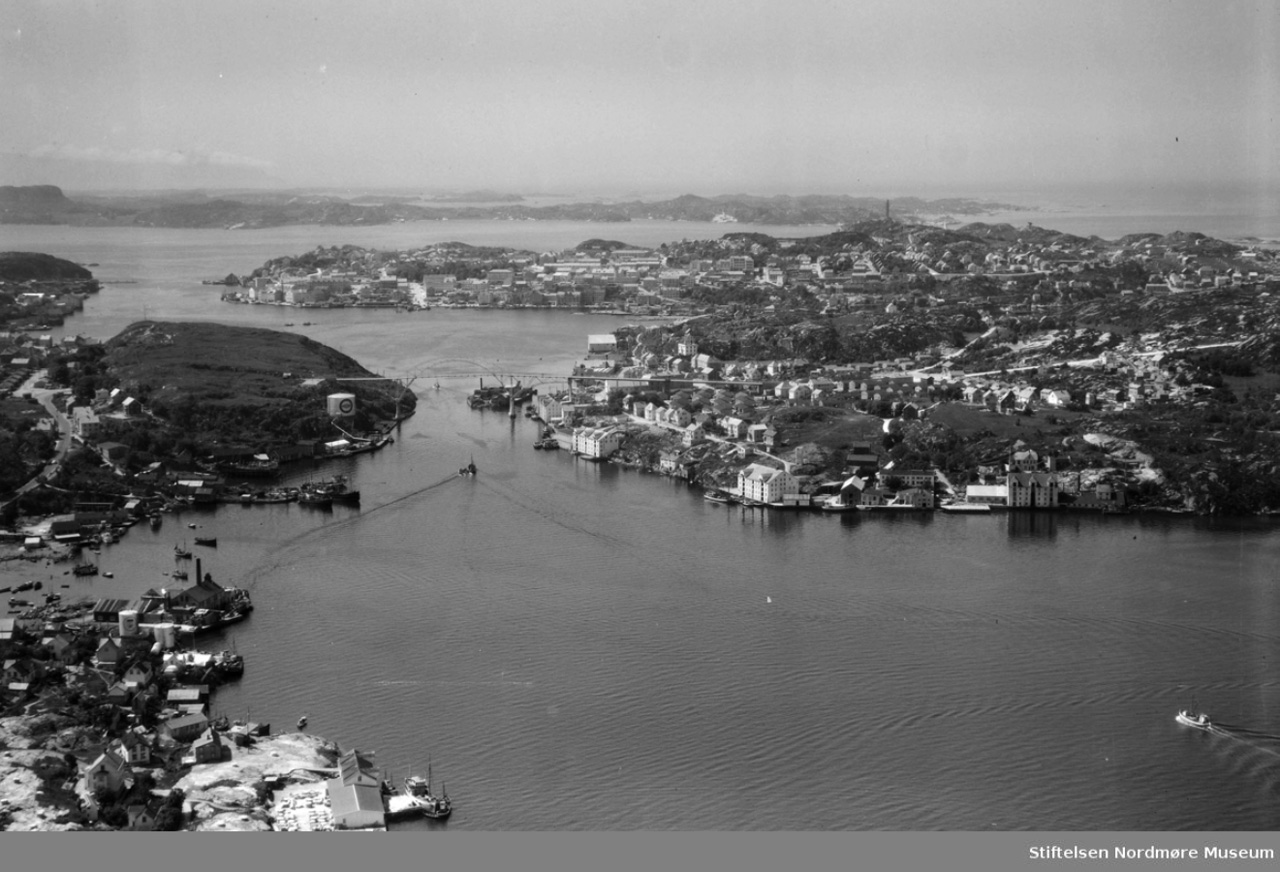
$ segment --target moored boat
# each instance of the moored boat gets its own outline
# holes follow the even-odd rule
[[[442,789],[442,794],[437,797],[432,793],[431,786],[430,765],[428,776],[424,779],[419,776],[410,776],[405,779],[403,793],[413,801],[415,807],[426,817],[439,820],[447,819],[452,814],[452,804],[447,794],[447,789]]]
[[[193,542],[197,545],[212,547],[217,547],[217,541],[216,537],[196,537]]]
[[[991,506],[987,504],[960,501],[939,505],[940,511],[955,513],[991,513]]]

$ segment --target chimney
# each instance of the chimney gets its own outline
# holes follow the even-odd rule
[[[199,584],[203,581],[203,576],[201,570],[201,559],[196,557],[196,583]]]

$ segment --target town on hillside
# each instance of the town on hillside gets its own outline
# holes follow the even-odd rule
[[[1261,245],[1228,243],[1193,233],[1133,234],[1116,241],[1079,237],[1031,226],[969,224],[954,230],[884,220],[863,222],[824,236],[782,239],[754,233],[730,233],[717,240],[672,242],[650,249],[597,238],[565,251],[543,252],[443,243],[405,252],[374,251],[353,246],[322,247],[300,256],[276,258],[243,277],[228,276],[224,301],[325,308],[382,307],[413,311],[434,306],[513,308],[548,307],[638,315],[687,316],[712,313],[737,304],[761,309],[799,303],[830,315],[865,309],[941,306],[995,296],[1030,307],[1067,305],[1102,294],[1155,295],[1213,289],[1247,288],[1274,289],[1280,277],[1275,251]]]

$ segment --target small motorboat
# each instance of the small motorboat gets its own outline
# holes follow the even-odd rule
[[[1180,710],[1174,719],[1179,723],[1198,729],[1204,730],[1208,730],[1213,726],[1207,714],[1203,712],[1194,716],[1185,710]]]
[[[308,721],[307,715],[305,714],[299,718],[297,722],[297,728],[301,730],[306,728]]]

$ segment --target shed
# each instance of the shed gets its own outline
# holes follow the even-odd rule
[[[385,809],[381,792],[378,787],[358,784],[344,784],[342,778],[334,778],[327,782],[328,793],[332,815],[335,827],[339,829],[360,829],[385,826]]]

